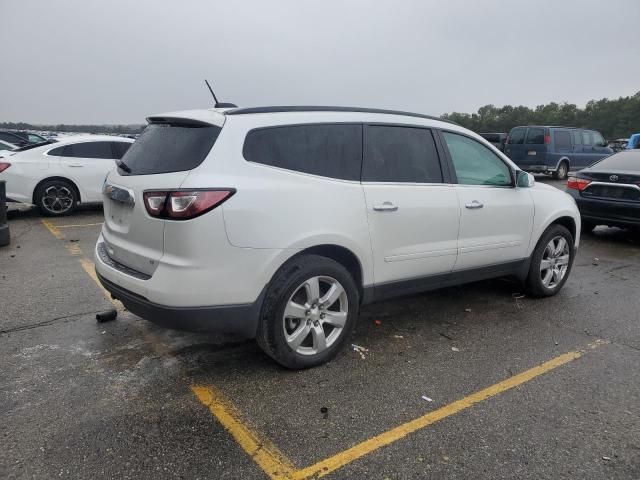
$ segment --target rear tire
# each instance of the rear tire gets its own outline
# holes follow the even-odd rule
[[[45,216],[62,216],[71,214],[76,209],[79,198],[75,187],[71,182],[61,179],[53,179],[43,182],[37,189],[34,195],[35,202],[41,213]]]
[[[256,339],[263,351],[281,365],[290,369],[301,369],[313,367],[327,362],[335,357],[349,340],[357,320],[359,305],[359,295],[357,286],[351,274],[340,264],[328,258],[316,255],[304,254],[292,259],[280,268],[268,286],[263,306]]]
[[[557,294],[562,288],[570,274],[575,254],[574,238],[565,226],[554,224],[549,227],[540,238],[532,254],[529,272],[525,284],[527,294],[533,297],[548,297]]]
[[[557,180],[563,180],[567,179],[568,175],[569,167],[567,161],[562,161],[555,172],[553,172],[553,178]]]

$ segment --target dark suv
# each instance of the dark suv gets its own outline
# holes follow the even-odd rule
[[[510,131],[505,147],[505,153],[521,168],[525,171],[552,174],[555,179],[566,179],[570,170],[577,170],[588,166],[600,159],[613,153],[600,133],[594,130],[568,127],[550,126],[517,126]]]

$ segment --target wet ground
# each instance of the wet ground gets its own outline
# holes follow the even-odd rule
[[[241,479],[318,477],[363,479],[466,478],[547,478],[632,479],[640,476],[640,237],[618,229],[601,228],[584,237],[570,279],[557,297],[541,300],[522,297],[520,285],[507,280],[482,282],[368,306],[363,310],[352,343],[367,350],[349,350],[324,367],[298,372],[284,371],[264,355],[253,342],[211,335],[189,334],[161,329],[122,310],[115,322],[96,323],[95,315],[114,306],[92,279],[92,252],[102,219],[101,209],[87,208],[72,216],[45,222],[34,210],[10,211],[11,245],[0,250],[0,478],[182,478]]]

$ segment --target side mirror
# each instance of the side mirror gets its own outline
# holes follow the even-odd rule
[[[529,173],[525,172],[519,169],[516,173],[516,183],[517,187],[526,188],[533,187],[535,184],[535,179],[533,175]]]

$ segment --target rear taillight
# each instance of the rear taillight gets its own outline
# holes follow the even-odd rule
[[[180,220],[184,220],[194,218],[207,212],[215,208],[223,203],[235,193],[235,189],[210,189],[206,190],[188,190],[166,191],[148,191],[143,194],[145,207],[149,215],[153,217]]]
[[[11,163],[4,162],[0,162],[0,172],[2,172],[9,168],[11,165]]]
[[[591,180],[589,180],[581,178],[573,177],[568,177],[567,187],[571,189],[575,189],[579,191],[583,191],[591,182]]]
[[[551,143],[551,139],[549,134],[546,134],[544,137],[544,143],[545,145],[549,145]]]

